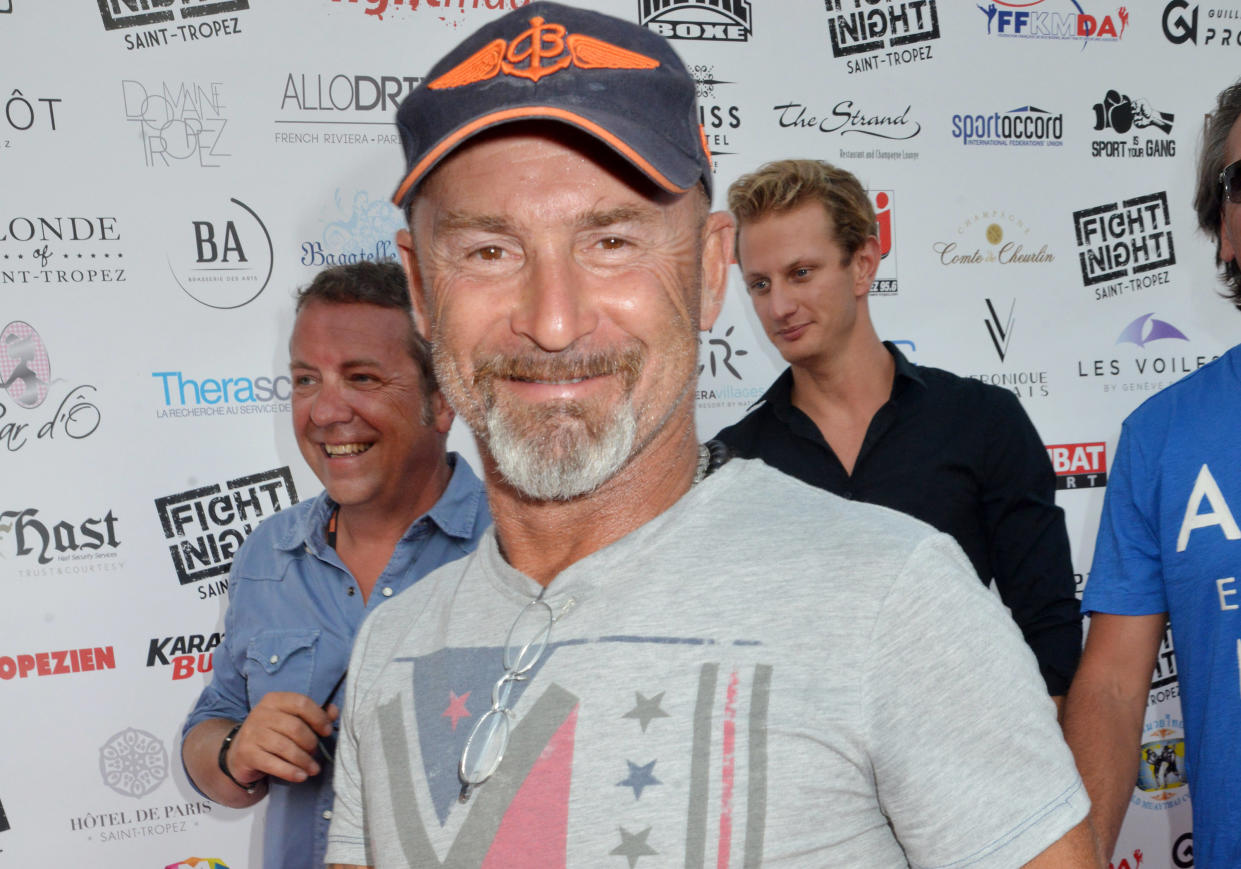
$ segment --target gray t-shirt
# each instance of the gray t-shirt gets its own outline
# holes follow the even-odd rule
[[[505,563],[490,531],[475,553],[432,574],[367,619],[354,646],[335,776],[337,797],[328,845],[328,861],[372,866],[639,867],[680,866],[1016,867],[1033,858],[1083,819],[1089,804],[1032,656],[1000,602],[981,586],[953,540],[900,513],[841,500],[752,461],[733,460],[643,527],[562,571],[543,595],[556,615],[547,651],[513,691],[513,733],[498,771],[461,804],[457,765],[472,726],[489,708],[510,626],[540,586]]]

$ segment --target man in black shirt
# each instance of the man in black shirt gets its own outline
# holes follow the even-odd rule
[[[887,506],[914,516],[955,537],[984,583],[992,580],[1039,662],[1049,692],[1060,706],[1081,654],[1081,623],[1063,514],[1054,502],[1054,472],[1037,432],[1013,393],[941,370],[910,364],[893,344],[880,342],[868,312],[868,294],[880,259],[874,212],[865,190],[852,174],[817,160],[786,160],[768,164],[729,188],[729,206],[737,221],[737,257],[749,295],[766,333],[790,366],[742,420],[716,435],[741,457],[757,458],[808,483],[846,497]]]

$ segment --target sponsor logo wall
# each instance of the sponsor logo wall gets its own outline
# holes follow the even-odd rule
[[[0,796],[0,865],[260,866],[256,816],[204,802],[187,783],[178,758],[181,720],[212,672],[212,654],[222,643],[231,561],[258,522],[320,491],[292,438],[287,350],[293,293],[325,265],[396,259],[402,216],[388,201],[403,164],[392,112],[452,43],[525,0],[306,0],[292,16],[279,4],[249,0],[99,0],[77,4],[0,0],[0,426],[0,698],[15,713],[0,719],[0,744],[9,746]],[[716,169],[716,207],[723,207],[727,184],[771,158],[821,157],[855,171],[872,198],[882,258],[867,301],[880,333],[910,358],[1011,390],[1031,416],[1045,445],[1068,522],[1079,592],[1086,583],[1121,420],[1142,401],[1241,342],[1241,316],[1218,296],[1213,245],[1198,231],[1192,192],[1203,123],[1217,92],[1236,78],[1241,12],[1222,0],[978,0],[839,0],[767,4],[746,0],[580,0],[669,37],[697,82],[699,120]],[[1174,639],[1167,633],[1153,675],[1131,808],[1111,865],[1157,869],[1194,865]],[[742,416],[786,366],[759,325],[735,268],[720,318],[699,336],[698,417],[704,439]],[[556,61],[555,34],[546,21],[510,50],[531,68]],[[469,435],[457,425],[449,447],[476,456]]]

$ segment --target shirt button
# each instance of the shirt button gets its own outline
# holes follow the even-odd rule
[[[325,810],[321,813],[324,820],[330,820],[332,817],[332,810]]]
[[[391,587],[383,587],[382,592],[383,596],[388,597],[392,596],[394,592]]]
[[[279,655],[273,654],[269,659],[269,663],[274,664],[278,663],[279,659]]]
[[[355,593],[355,588],[351,586],[347,588],[347,595],[352,597]]]

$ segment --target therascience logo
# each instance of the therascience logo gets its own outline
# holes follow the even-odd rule
[[[166,539],[174,542],[169,545],[169,552],[180,583],[186,585],[227,573],[238,549],[260,519],[298,503],[298,498],[290,470],[286,466],[228,481],[224,487],[216,484],[158,498],[155,505]],[[226,579],[198,587],[199,599],[214,597],[227,592],[228,583]]]
[[[1095,287],[1095,299],[1099,300],[1146,288],[1154,284],[1167,282],[1167,273],[1151,274],[1176,263],[1166,192],[1162,191],[1074,212],[1074,225],[1084,286]]]
[[[705,41],[747,41],[752,31],[750,1],[746,0],[639,0],[639,24],[669,39],[681,39]]]
[[[163,406],[156,414],[158,418],[191,417],[216,415],[263,414],[290,412],[291,380],[288,375],[248,377],[195,378],[187,377],[180,370],[152,372],[152,377],[161,381]]]

